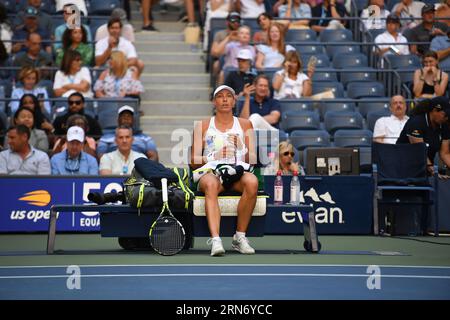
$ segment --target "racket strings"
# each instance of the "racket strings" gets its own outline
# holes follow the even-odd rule
[[[184,230],[180,224],[177,220],[171,217],[162,217],[155,224],[152,229],[151,237],[150,238],[152,246],[157,252],[163,255],[172,255],[177,253],[183,249],[185,241],[185,235]]]

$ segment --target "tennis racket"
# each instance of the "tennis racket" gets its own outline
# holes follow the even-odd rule
[[[185,230],[181,224],[173,215],[169,208],[168,203],[167,181],[166,177],[161,179],[162,187],[163,206],[160,214],[156,221],[152,225],[149,232],[150,243],[155,251],[160,254],[165,256],[177,254],[179,252],[183,249],[185,242]]]

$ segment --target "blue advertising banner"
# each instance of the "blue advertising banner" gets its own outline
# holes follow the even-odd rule
[[[300,184],[301,192],[300,203],[306,205],[312,204],[315,213],[317,230],[319,234],[370,234],[374,231],[372,226],[373,204],[373,178],[366,176],[331,176],[300,177]],[[288,206],[275,206],[269,205],[266,212],[266,234],[299,234],[303,233],[301,214]],[[270,195],[269,204],[273,204],[274,184],[275,176],[264,176],[264,190]],[[283,195],[284,203],[289,203],[291,176],[283,176]]]
[[[113,192],[122,190],[123,177],[41,177],[24,177],[12,176],[0,178],[0,232],[27,232],[48,231],[51,204],[77,204],[90,203],[86,196],[91,192]],[[82,213],[66,213],[58,216],[57,231],[99,231],[100,219],[99,214],[95,212],[86,212]]]

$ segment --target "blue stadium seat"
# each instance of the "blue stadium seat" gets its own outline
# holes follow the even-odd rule
[[[377,111],[372,111],[367,114],[367,128],[372,131],[374,130],[374,127],[377,120],[381,117],[390,116],[391,114],[389,110],[381,110]]]
[[[370,147],[372,143],[372,135],[373,137],[372,131],[368,130],[348,130],[342,129],[336,131],[334,135],[334,145],[337,147]]]
[[[353,99],[359,99],[365,97],[385,97],[385,87],[382,83],[375,81],[369,81],[365,82],[352,82],[348,84],[347,89],[347,96]]]
[[[312,85],[312,91],[313,95],[316,94],[331,90],[334,94],[335,98],[340,98],[344,97],[344,89],[343,85],[339,82],[335,81],[331,81],[325,82],[327,81],[323,81],[319,82],[313,82]]]
[[[355,68],[345,69],[341,71],[340,72],[340,80],[341,82],[346,88],[349,83],[353,82],[370,81],[376,81],[376,69],[369,67],[365,67],[367,68]]]
[[[312,81],[313,83],[316,81],[338,81],[336,71],[335,69],[316,69],[312,77]],[[306,72],[306,65],[305,68],[304,72]]]
[[[267,68],[263,69],[262,73],[266,75],[269,79],[271,83],[273,78],[273,77],[276,72],[282,69],[280,68]]]
[[[112,101],[105,101],[97,100],[98,107],[97,108],[98,121],[101,127],[105,131],[110,131],[114,130],[117,126],[117,111],[119,107],[119,103]]]
[[[290,135],[290,140],[292,144],[297,150],[301,151],[308,147],[330,147],[330,137],[329,133],[324,130],[313,130],[315,131],[307,130],[294,130]]]
[[[371,146],[369,147],[359,147],[360,168],[360,172],[363,173],[372,173],[372,150]]]
[[[367,39],[369,43],[370,42],[374,42],[376,37],[380,34],[384,33],[387,30],[385,29],[371,29],[366,31],[369,36],[367,37],[370,39]]]
[[[251,34],[254,34],[255,32],[260,30],[260,27],[258,23],[256,18],[246,18],[241,20],[243,26],[244,25],[250,27],[251,31]]]
[[[368,67],[368,61],[367,56],[361,53],[352,53],[354,54],[346,53],[339,53],[335,55],[334,55],[332,64],[334,68],[339,69],[351,68],[358,67]]]
[[[343,53],[360,53],[361,51],[360,47],[357,43],[350,45],[327,45],[326,48],[326,52],[327,54],[330,58],[330,60],[333,60],[333,58],[336,54]]]
[[[281,128],[285,131],[289,133],[295,130],[316,130],[320,128],[320,121],[319,114],[313,111],[288,111],[282,115]]]
[[[331,29],[326,29],[322,31],[321,32],[319,38],[320,41],[325,43],[330,42],[346,42],[353,41],[353,36],[352,32],[348,29],[339,29],[335,30]]]
[[[41,1],[40,10],[41,10],[49,14],[55,14],[56,10],[55,0],[43,0]],[[15,10],[19,11],[26,8],[25,7],[28,5],[28,0],[20,0],[16,2]],[[12,0],[8,0],[10,1]]]
[[[388,61],[392,69],[415,69],[413,70],[420,68],[421,66],[420,58],[418,56],[410,54],[411,55],[398,55],[390,54],[392,55],[387,55],[386,58]]]
[[[279,100],[280,106],[280,110],[282,115],[290,111],[312,111],[314,110],[312,102],[305,102],[298,99],[281,99],[283,100]]]
[[[316,32],[310,29],[289,29],[285,37],[285,41],[288,43],[293,42],[312,41],[316,41],[317,37]]]
[[[317,59],[316,69],[319,68],[329,68],[330,66],[330,62],[328,56],[324,53],[321,53],[317,54],[304,54],[301,56],[304,66],[308,66],[307,65],[311,56],[315,56]]]
[[[332,100],[329,102],[320,102],[318,106],[320,116],[322,122],[326,113],[326,112],[331,111],[345,112],[350,111],[355,111],[356,109],[355,103],[351,102],[336,102]]]
[[[358,102],[358,109],[361,114],[364,118],[367,118],[367,114],[370,112],[379,111],[385,111],[383,112],[389,111],[390,106],[389,99],[390,98],[386,98],[389,100],[383,101],[370,101],[370,99],[364,99],[360,102]]]
[[[15,14],[18,10],[16,8],[16,0],[4,0],[3,3],[4,7],[5,6],[7,13],[13,13]]]
[[[98,16],[94,17],[90,17],[90,21],[89,25],[93,39],[95,39],[96,32],[99,27],[103,25],[108,23],[109,17],[110,16],[99,17],[101,16]]]
[[[91,15],[110,15],[113,9],[120,7],[121,7],[121,5],[119,0],[105,0],[101,1],[90,1],[90,5],[88,8],[88,13]]]
[[[301,58],[306,54],[310,55],[315,54],[324,53],[325,51],[325,49],[323,45],[318,42],[317,44],[300,44],[302,43],[296,44],[292,44],[292,45],[296,50],[299,54]]]
[[[338,111],[328,111],[324,117],[324,124],[325,128],[330,134],[334,134],[335,131],[341,129],[363,129],[363,118],[359,112],[354,112],[350,111],[346,112]]]

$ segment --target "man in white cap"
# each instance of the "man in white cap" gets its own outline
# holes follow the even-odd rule
[[[51,159],[51,170],[53,175],[98,175],[98,164],[96,159],[92,156],[82,151],[84,146],[85,136],[84,130],[78,126],[73,126],[68,129],[66,137],[67,137],[67,149],[54,155]]]
[[[150,160],[158,161],[158,155],[156,143],[154,141],[151,137],[137,130],[133,130],[133,137],[132,150],[146,155]],[[113,151],[117,149],[117,145],[115,141],[115,134],[109,133],[102,136],[98,142],[97,150],[97,157],[100,159],[103,154]],[[125,105],[118,109],[118,126],[125,125],[134,128],[134,110],[131,106]]]
[[[213,101],[216,111],[215,116],[197,123],[194,130],[190,165],[192,169],[207,168],[208,166],[212,169],[217,168],[214,164],[234,164],[236,169],[239,164],[256,164],[256,155],[253,142],[253,127],[249,120],[233,117],[233,110],[236,100],[235,91],[231,88],[222,84],[213,92]],[[245,235],[256,203],[258,180],[251,172],[243,172],[239,179],[234,182],[230,189],[242,193],[237,210],[237,229],[232,241],[232,248],[244,254],[254,254],[255,250],[250,245]],[[219,233],[221,213],[218,202],[218,195],[226,189],[217,175],[206,169],[204,174],[198,175],[198,189],[205,193],[205,208],[208,225],[211,236],[207,243],[211,245],[211,256],[221,256],[225,253]]]
[[[252,84],[257,74],[255,69],[251,67],[253,59],[251,51],[247,49],[241,49],[238,54],[237,57],[238,66],[239,70],[235,71],[231,71],[227,76],[224,84],[234,89],[235,93],[239,96],[242,96],[244,87],[247,84]]]
[[[126,13],[124,9],[120,8],[115,8],[112,12],[110,17],[113,18],[119,18],[123,24],[121,32],[121,36],[127,40],[133,43],[134,43],[135,39],[135,36],[133,26],[128,22]],[[98,28],[95,35],[95,40],[96,42],[100,40],[109,36],[107,25],[107,23],[105,23]]]

